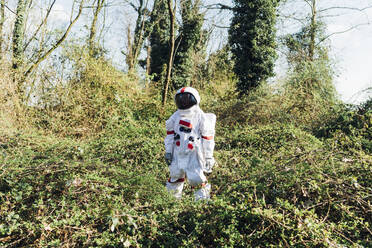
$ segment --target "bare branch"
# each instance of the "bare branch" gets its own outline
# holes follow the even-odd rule
[[[309,6],[312,10],[313,9],[312,2],[313,1],[315,0],[304,0],[304,2],[306,2]]]
[[[103,36],[104,38],[104,32],[106,24],[107,12],[107,8],[104,8],[103,18],[102,25],[102,29],[101,29],[97,39],[99,42],[102,38]]]
[[[361,12],[368,9],[372,8],[372,5],[368,5],[370,6],[367,6],[363,8],[348,7],[344,6],[346,7],[339,6],[331,7],[319,10],[317,11],[319,12],[323,12],[335,9],[343,9],[350,10],[359,11]]]
[[[31,37],[30,39],[25,45],[23,50],[25,51],[31,42],[32,41],[36,38],[36,36],[40,30],[43,25],[45,25],[46,22],[54,5],[56,1],[57,0],[53,0],[52,4],[50,6],[47,11],[47,13],[45,17],[41,23],[38,27],[37,29]]]
[[[93,52],[95,45],[96,27],[98,19],[99,14],[101,11],[103,7],[104,3],[105,0],[98,0],[96,6],[95,10],[92,12],[94,12],[92,22],[90,29],[90,32],[88,40],[88,46],[90,50],[90,52]],[[96,2],[95,0],[94,5]]]
[[[62,42],[66,39],[72,27],[77,21],[81,15],[83,8],[84,0],[82,0],[80,4],[79,10],[77,15],[72,21],[72,18],[68,27],[63,35],[51,48],[34,63],[29,68],[24,75],[24,78],[26,78],[36,67],[52,53],[55,49],[59,47]]]
[[[316,44],[317,46],[324,41],[334,35],[345,33],[357,28],[361,26],[370,25],[370,24],[368,21],[367,23],[363,23],[355,25],[345,30],[332,33],[324,37]]]
[[[302,24],[303,25],[305,25],[306,21],[305,19],[298,18],[293,15],[289,15],[281,14],[282,17],[287,19],[291,19],[296,21]]]
[[[231,27],[229,26],[221,26],[216,24],[212,24],[213,27],[224,29],[228,29]]]
[[[130,6],[136,11],[140,10],[138,9],[140,8],[136,6],[132,3],[129,3]]]
[[[18,15],[15,13],[16,12],[11,9],[5,4],[4,6],[12,13],[15,15]]]
[[[121,3],[106,3],[101,7],[105,8],[116,7],[120,7],[125,6]],[[92,9],[96,8],[96,5],[87,5],[82,8],[84,9]],[[127,4],[129,4],[128,2]]]
[[[234,7],[228,6],[229,5],[219,4],[210,4],[212,5],[207,5],[203,7],[207,9],[212,9],[227,10],[234,10]]]

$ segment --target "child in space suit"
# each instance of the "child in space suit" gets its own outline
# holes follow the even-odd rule
[[[167,135],[164,141],[165,145],[165,158],[170,170],[170,177],[166,185],[168,191],[172,193],[179,200],[182,196],[182,192],[185,180],[187,178],[192,187],[197,189],[194,193],[196,200],[205,199],[210,199],[210,194],[211,186],[203,172],[210,173],[215,163],[213,153],[215,144],[214,140],[216,116],[210,113],[205,113],[199,108],[200,98],[198,91],[191,87],[185,87],[178,90],[175,96],[175,101],[178,109],[166,122],[166,127]]]

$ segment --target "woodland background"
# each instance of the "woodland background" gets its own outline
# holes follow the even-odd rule
[[[67,25],[53,18],[56,0],[0,0],[0,17],[0,247],[300,247],[370,247],[372,243],[372,211],[371,204],[372,186],[371,97],[358,105],[344,104],[333,87],[338,65],[330,54],[332,47],[328,39],[334,34],[327,32],[327,18],[351,12],[359,16],[372,6],[337,5],[324,7],[319,0],[264,0],[242,1],[156,0],[152,1],[98,0],[74,0]],[[217,114],[216,147],[215,156],[218,164],[209,178],[212,185],[212,201],[194,203],[190,188],[186,187],[184,200],[177,201],[168,195],[164,186],[169,171],[163,159],[164,151],[163,144],[165,120],[175,111],[173,97],[175,90],[187,84],[197,88],[201,95],[201,109]],[[107,38],[117,22],[109,22],[109,8],[124,9],[131,20],[124,29],[125,44],[120,48],[114,47]],[[274,77],[278,56],[286,69],[282,78]],[[279,24],[287,21],[297,23],[295,30]],[[303,7],[287,14],[294,5]],[[352,29],[368,23],[358,23]]]

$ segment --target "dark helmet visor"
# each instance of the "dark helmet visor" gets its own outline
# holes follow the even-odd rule
[[[176,95],[175,99],[178,109],[184,110],[189,108],[197,104],[197,101],[195,97],[191,93],[185,92],[184,93],[180,93]]]

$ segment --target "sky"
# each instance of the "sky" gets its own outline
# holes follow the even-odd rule
[[[361,92],[372,86],[372,5],[372,0],[320,0],[319,3],[322,4],[319,9],[325,9],[334,6],[346,6],[354,8],[361,8],[367,6],[371,7],[362,12],[353,10],[338,9],[322,12],[323,15],[333,15],[336,17],[325,18],[328,33],[340,32],[358,24],[371,23],[370,25],[362,25],[350,31],[332,36],[330,38],[331,52],[331,56],[336,63],[336,72],[335,85],[340,97],[344,102],[357,104],[372,96],[372,90]],[[118,6],[113,6],[109,8],[108,16],[114,16],[114,19],[107,18],[106,23],[106,27],[110,27],[105,31],[109,38],[105,41],[105,46],[116,52],[112,53],[113,59],[119,64],[124,60],[121,51],[125,51],[126,47],[125,40],[126,29],[129,25],[133,25],[135,18],[132,8],[128,4]],[[57,0],[50,17],[55,22],[60,24],[68,22],[70,18],[71,6],[72,0]],[[292,3],[286,7],[287,13],[292,13],[302,15],[308,6],[304,5],[304,0],[291,0]],[[215,24],[222,26],[229,26],[231,14],[214,12],[216,13],[209,13],[210,19],[213,19]],[[222,42],[226,41],[227,29],[216,29],[214,37],[221,40],[213,43],[218,47]],[[204,4],[212,4],[218,2],[228,5],[232,5],[230,0],[204,0]],[[281,30],[295,31],[295,25],[289,25],[281,28]],[[279,60],[276,71],[283,71]],[[109,3],[114,1],[107,0]]]
[[[372,89],[367,92],[360,92],[372,86],[372,25],[367,26],[362,26],[352,31],[331,37],[331,43],[334,55],[336,59],[338,68],[338,76],[335,83],[338,92],[344,101],[350,103],[359,102],[365,100],[368,96],[372,96]],[[339,31],[347,29],[346,25],[335,24],[329,25],[328,29],[333,31]],[[369,11],[369,14],[372,18],[372,11]]]
[[[346,14],[336,18],[328,24],[328,31],[331,33],[347,30],[351,27],[359,24],[370,23],[369,25],[362,25],[348,32],[335,35],[330,37],[331,41],[332,51],[337,63],[339,76],[336,79],[335,85],[343,101],[352,103],[362,101],[372,96],[372,89],[367,92],[362,93],[360,92],[372,86],[372,5],[372,0],[362,0],[364,1],[353,0],[353,7],[360,8],[363,6],[371,6],[371,7],[362,13],[357,11],[350,11]]]

